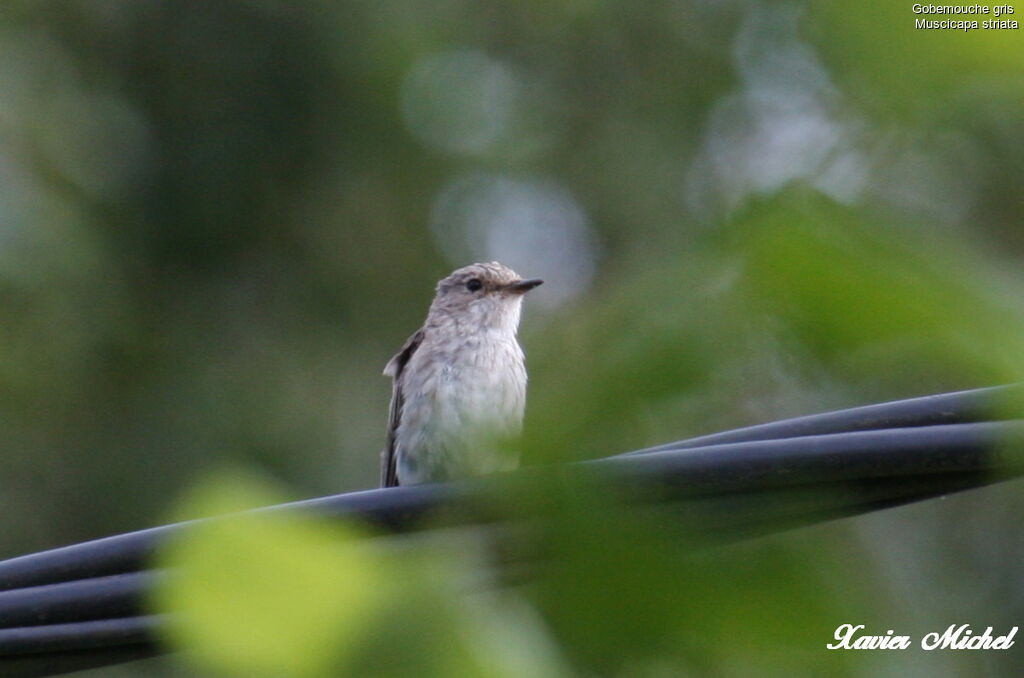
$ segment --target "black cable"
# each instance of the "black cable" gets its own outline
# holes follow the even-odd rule
[[[505,518],[493,498],[517,482],[528,490],[533,482],[594,483],[634,508],[668,514],[687,534],[729,540],[852,515],[984,485],[1024,474],[1024,457],[1019,453],[1024,427],[1021,421],[985,421],[994,400],[1007,386],[903,401],[752,427],[643,451],[658,453],[622,455],[553,469],[527,469],[511,474],[468,482],[371,490],[286,504],[261,510],[308,510],[326,515],[364,519],[394,533],[440,524],[423,518],[443,510],[445,525],[479,525]],[[0,675],[14,678],[49,675],[148,656],[158,651],[151,641],[158,620],[140,614],[139,603],[156,575],[142,570],[151,551],[165,536],[183,527],[181,523],[117,536],[0,562],[0,620]]]
[[[0,592],[0,629],[57,624],[108,618],[129,617],[141,614],[140,603],[140,594],[151,586],[156,578],[156,573],[143,571],[26,588],[21,588]]]
[[[798,436],[979,421],[992,414],[999,400],[1019,390],[1020,386],[1001,386],[909,399],[792,419],[705,436],[620,455],[624,457],[653,452],[689,449],[700,446],[789,438]],[[151,551],[159,539],[178,526],[163,526],[11,559],[0,562],[0,591],[17,587],[32,586],[136,571],[144,567],[145,554]],[[406,488],[388,495],[384,502],[377,491],[349,493],[341,500],[351,512],[373,518],[379,527],[391,530],[408,529],[421,518],[424,504],[442,501],[452,488],[429,487]],[[308,502],[312,508],[335,501],[337,496]]]
[[[95,620],[84,622],[0,629],[0,656],[5,657],[20,654],[36,654],[45,652],[79,650],[139,643],[150,639],[162,620],[160,616],[139,615],[131,617]]]
[[[798,516],[843,511],[875,501],[902,501],[980,485],[1024,473],[1024,457],[1001,449],[1002,443],[1024,439],[1024,422],[997,422],[860,432],[721,445],[650,455],[612,458],[576,466],[589,472],[566,475],[556,482],[571,483],[581,480],[608,484],[600,489],[616,494],[625,505],[686,505],[689,516],[700,516],[698,531],[727,535],[748,528],[751,521],[788,523],[787,510]],[[0,593],[0,627],[121,615],[147,583],[148,575],[103,575],[69,582],[13,589]],[[438,485],[362,492],[282,505],[272,510],[306,509],[325,515],[361,518],[369,511],[403,511],[423,516],[444,506],[449,524],[473,524],[474,509],[484,505],[500,479],[489,479],[453,486]],[[111,553],[119,552],[123,562],[144,563],[152,543],[130,538],[121,545],[116,537],[18,559],[21,565],[45,572],[87,572],[99,548],[100,564],[112,563]]]
[[[941,473],[936,475],[877,478],[869,479],[855,491],[847,484],[828,484],[819,487],[787,488],[773,491],[779,495],[771,498],[763,491],[755,490],[726,497],[701,497],[690,501],[656,505],[658,511],[686,516],[684,524],[690,527],[697,525],[720,541],[731,541],[899,505],[995,482],[993,478],[984,474]],[[136,617],[5,629],[0,629],[0,675],[11,678],[29,678],[63,673],[157,655],[166,651],[154,642],[160,623],[157,617],[140,616]],[[149,582],[141,578],[113,578],[127,596],[142,596]],[[706,521],[707,516],[719,517],[718,523]],[[765,512],[765,499],[773,499],[768,504],[770,510]],[[794,489],[804,495],[794,497]]]
[[[574,469],[592,469],[612,476],[624,485],[640,478],[639,496],[652,498],[651,487],[671,488],[671,498],[676,499],[752,486],[767,487],[787,483],[810,482],[940,471],[970,471],[1020,462],[1016,460],[999,460],[1000,437],[1021,438],[1024,431],[1020,422],[991,422],[863,431],[796,438],[730,443],[641,455],[612,457],[569,466]],[[474,481],[370,490],[280,505],[269,510],[307,510],[364,520],[390,531],[401,532],[423,527],[425,517],[444,508],[447,524],[470,524],[487,520],[489,490],[502,482],[530,482],[545,470],[527,469],[515,473]],[[0,591],[139,571],[159,539],[183,526],[179,524],[130,533],[29,555],[0,562]]]
[[[161,651],[154,641],[157,626],[163,621],[158,617],[148,616],[138,616],[128,618],[0,630],[0,674],[6,678],[38,678],[152,657]]]
[[[1024,454],[1017,453],[1024,438],[1024,421],[992,422],[862,431],[784,439],[722,444],[643,455],[610,457],[592,463],[614,474],[624,482],[634,478],[668,487],[677,498],[717,493],[731,489],[781,487],[794,484],[945,472],[993,471],[1018,475],[1024,463]]]
[[[1021,393],[1021,385],[1008,385],[926,396],[858,407],[799,417],[691,438],[626,453],[620,456],[626,456],[720,444],[870,430],[991,421],[998,417],[1000,402]]]

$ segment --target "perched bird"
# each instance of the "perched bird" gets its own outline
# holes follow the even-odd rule
[[[525,405],[527,378],[523,352],[516,339],[523,295],[543,282],[537,279],[523,280],[514,271],[497,262],[473,264],[456,270],[438,283],[425,323],[387,364],[383,372],[394,379],[386,446],[382,453],[381,487],[440,481],[512,469],[518,465],[518,456],[501,443],[520,431]]]

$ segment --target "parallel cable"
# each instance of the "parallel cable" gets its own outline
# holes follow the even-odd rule
[[[535,521],[543,528],[546,514],[508,515],[500,497],[538,487],[576,489],[577,482],[609,494],[614,506],[670,514],[688,536],[713,543],[781,531],[983,486],[1024,475],[1024,420],[998,420],[993,403],[1017,387],[999,387],[914,399],[810,416],[721,433],[602,459],[549,468],[533,468],[471,481],[363,491],[284,504],[257,511],[306,511],[325,516],[366,521],[387,533],[400,534],[451,526],[486,529],[508,519]],[[151,656],[162,651],[153,640],[163,620],[143,613],[141,603],[160,573],[145,569],[153,552],[163,540],[190,525],[183,522],[0,561],[0,675],[21,678],[52,675]]]

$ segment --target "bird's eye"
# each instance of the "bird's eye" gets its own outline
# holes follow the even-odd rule
[[[483,287],[482,280],[475,278],[469,280],[466,284],[466,288],[471,292],[475,292],[480,290]]]

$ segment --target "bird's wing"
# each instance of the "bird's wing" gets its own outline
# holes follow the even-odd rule
[[[398,485],[395,448],[397,431],[400,422],[404,400],[402,386],[402,378],[405,367],[418,347],[422,342],[424,333],[421,328],[409,338],[398,353],[388,362],[384,370],[384,374],[393,378],[393,389],[386,442],[386,446],[381,455],[381,487],[390,487]]]

